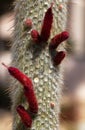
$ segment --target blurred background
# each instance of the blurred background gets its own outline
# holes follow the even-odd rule
[[[85,130],[85,35],[85,1],[83,0],[69,0],[68,7],[68,14],[67,29],[70,33],[70,38],[68,41],[69,46],[71,46],[71,49],[69,50],[69,54],[65,62],[64,82],[63,95],[63,96],[61,100],[61,104],[60,123],[60,130]],[[10,65],[11,61],[11,54],[10,49],[11,45],[13,28],[14,20],[13,4],[14,0],[0,0],[0,126],[0,130],[11,130],[12,122],[12,116],[10,106],[11,106],[11,102],[9,92],[9,77],[7,72],[3,67],[1,64],[1,62],[5,62],[8,65]],[[63,8],[63,2],[62,4],[62,10]]]

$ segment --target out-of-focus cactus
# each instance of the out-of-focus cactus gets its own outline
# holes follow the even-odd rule
[[[52,59],[53,55],[55,57],[56,50],[53,49],[50,54],[49,47],[49,45],[51,40],[56,34],[60,33],[65,30],[66,19],[67,13],[67,0],[53,0],[55,1],[49,0],[16,0],[15,5],[15,26],[13,43],[12,50],[13,58],[13,62],[12,62],[15,67],[17,67],[23,72],[30,77],[33,83],[34,90],[37,98],[38,104],[38,111],[37,115],[34,116],[36,117],[32,117],[32,125],[31,130],[59,130],[59,116],[60,106],[59,108],[60,103],[61,91],[63,80],[63,63],[56,65],[55,66]],[[22,86],[15,80],[12,83],[13,89],[11,93],[12,100],[13,104],[12,108],[13,112],[13,130],[23,130],[30,129],[25,127],[18,114],[16,110],[17,106],[22,105],[23,105],[25,109],[29,108],[26,98],[25,98]],[[51,32],[50,36],[48,40],[49,41],[43,41],[39,43],[35,43],[31,37],[31,31],[35,29],[40,33],[42,27],[43,21],[43,19],[48,8],[51,7],[52,1],[53,3],[52,11],[53,15],[53,20]],[[57,51],[65,51],[65,43],[58,45]],[[28,22],[29,27],[25,26],[26,22]],[[60,59],[58,58],[57,57],[55,61],[55,62]],[[62,55],[60,57],[63,59]]]

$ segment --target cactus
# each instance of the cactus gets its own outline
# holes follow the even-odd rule
[[[66,43],[60,44],[57,48],[56,46],[57,50],[55,49],[49,48],[50,42],[53,37],[57,34],[60,33],[65,30],[66,19],[67,11],[67,1],[65,0],[55,0],[54,2],[50,0],[16,0],[15,5],[15,26],[13,42],[12,49],[13,58],[12,62],[13,66],[14,66],[18,68],[24,73],[28,76],[29,76],[32,81],[34,90],[38,103],[38,113],[34,115],[30,114],[32,119],[32,124],[31,128],[27,128],[23,123],[23,122],[20,118],[17,111],[16,110],[18,106],[18,108],[19,113],[23,109],[25,113],[29,113],[29,105],[24,94],[22,86],[18,81],[12,79],[12,83],[13,87],[11,94],[12,100],[13,106],[12,104],[13,118],[13,130],[28,130],[26,129],[35,130],[59,130],[59,121],[60,103],[61,91],[63,80],[63,61],[60,65],[61,60],[64,58],[65,44]],[[48,23],[47,26],[45,22],[46,22],[45,16],[46,12],[49,8],[52,9],[52,14],[51,14],[53,18],[49,18],[50,20],[50,29],[47,29]],[[28,119],[31,121],[30,117],[28,115]],[[38,35],[40,37],[40,41],[38,37]],[[63,41],[65,40],[59,40],[61,41],[59,42]],[[50,17],[51,16],[46,16],[46,17]],[[48,37],[47,35],[48,32]],[[58,55],[61,54],[60,56]],[[26,112],[25,111],[26,108]]]

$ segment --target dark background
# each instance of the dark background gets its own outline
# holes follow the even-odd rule
[[[8,86],[9,88],[9,82],[8,78],[6,78],[7,77],[7,73],[5,73],[5,77],[5,78],[2,78],[3,73],[2,75],[0,72],[1,77],[0,75],[1,79],[0,77],[0,108],[3,108],[9,110],[10,108],[11,103],[10,99],[9,92],[7,92]],[[1,22],[1,18],[4,16],[6,15],[4,14],[13,13],[13,8],[14,8],[13,4],[14,0],[0,0],[0,20]],[[2,38],[0,33],[0,57],[1,59],[5,53],[6,51],[7,53],[7,54],[11,52],[9,51],[11,46],[9,46],[9,42],[11,45],[11,41],[10,37],[8,37],[4,38],[6,37]],[[0,26],[0,31],[1,33],[1,24]]]

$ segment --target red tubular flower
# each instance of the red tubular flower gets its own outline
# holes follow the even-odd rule
[[[24,87],[24,93],[26,97],[29,104],[29,108],[31,113],[37,113],[38,111],[38,105],[36,97],[34,93],[33,86],[31,79],[29,78],[18,69],[14,67],[9,67],[7,66],[3,63],[2,63],[8,70],[10,74],[20,82]]]
[[[8,70],[10,74],[11,75],[15,78],[24,86],[26,86],[26,85],[30,87],[31,89],[33,86],[31,79],[29,78],[18,69],[14,67],[10,67],[6,66],[3,62],[2,65],[4,65]]]
[[[24,93],[29,104],[29,111],[33,114],[37,114],[38,110],[38,103],[34,92],[33,88],[29,88],[29,86],[24,86]]]
[[[67,31],[65,31],[61,33],[52,38],[51,41],[50,46],[49,44],[50,49],[56,49],[60,43],[66,40],[67,38],[68,40],[69,34]]]
[[[21,118],[22,121],[27,128],[29,127],[30,129],[32,125],[32,120],[30,116],[24,108],[23,106],[19,105],[16,110],[17,110],[18,113]]]
[[[64,51],[60,51],[59,53],[58,51],[56,55],[53,59],[53,61],[55,65],[59,65],[62,61],[64,58],[66,54]]]
[[[39,43],[40,41],[40,36],[37,30],[32,30],[31,32],[31,36],[34,42]]]
[[[40,36],[41,36],[42,41],[47,41],[50,35],[50,31],[52,26],[53,18],[52,8],[53,4],[52,4],[50,8],[49,7],[46,13],[45,12],[45,17],[44,18],[42,27]]]

